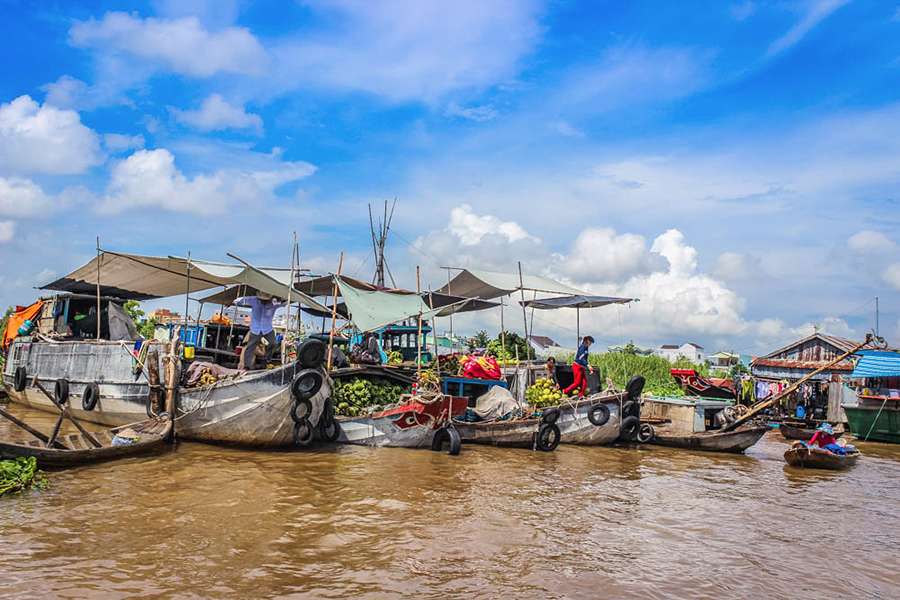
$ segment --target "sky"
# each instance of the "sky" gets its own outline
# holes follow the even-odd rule
[[[632,341],[643,346],[694,341],[708,349],[759,354],[817,330],[858,339],[875,326],[875,296],[880,298],[880,332],[897,345],[900,334],[900,4],[885,1],[797,0],[671,3],[555,0],[431,1],[382,0],[71,2],[0,0],[0,179],[0,304],[26,304],[41,293],[35,289],[92,258],[98,237],[106,250],[224,260],[228,251],[259,265],[288,265],[294,231],[300,240],[301,266],[317,273],[334,272],[343,251],[344,273],[370,279],[373,269],[367,205],[398,200],[387,255],[397,285],[414,289],[416,265],[421,268],[423,290],[446,283],[446,266],[529,273],[554,277],[587,292],[639,298],[633,305],[582,311],[580,328],[604,345]],[[574,345],[575,314],[561,309],[534,314],[532,331]],[[499,310],[454,318],[455,333],[499,328]],[[523,330],[521,310],[512,298],[504,313],[506,328]]]

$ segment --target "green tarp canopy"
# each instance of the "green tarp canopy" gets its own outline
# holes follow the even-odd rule
[[[340,294],[350,314],[350,320],[360,331],[367,332],[412,318],[417,318],[421,313],[422,319],[429,319],[443,309],[430,309],[419,295],[413,293],[407,294],[392,293],[383,291],[363,290],[354,287],[340,278],[337,278]]]

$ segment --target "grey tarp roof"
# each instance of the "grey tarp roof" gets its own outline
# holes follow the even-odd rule
[[[638,300],[631,298],[625,298],[602,296],[577,295],[558,297],[533,299],[520,302],[523,306],[539,309],[578,308],[591,308],[600,307],[612,304],[626,304]]]
[[[520,289],[544,293],[567,295],[587,295],[583,291],[546,277],[531,275],[525,275],[520,279],[519,274],[514,274],[468,269],[463,269],[448,284],[437,290],[438,293],[451,294],[469,298],[490,299],[507,295]]]
[[[363,290],[350,285],[341,278],[337,278],[341,296],[346,304],[350,314],[350,320],[358,329],[365,332],[375,330],[388,325],[421,315],[423,319],[431,318],[437,311],[430,308],[417,294],[400,294],[383,291]]]
[[[43,286],[42,289],[82,293],[92,293],[96,291],[99,264],[99,279],[101,294],[128,299],[142,300],[180,295],[188,292],[188,270],[190,266],[190,292],[238,284],[244,284],[281,298],[287,298],[290,285],[290,269],[260,269],[247,265],[230,264],[176,257],[159,257],[103,251],[100,255],[67,275]],[[307,295],[294,290],[290,292],[292,299],[312,307],[325,308]]]

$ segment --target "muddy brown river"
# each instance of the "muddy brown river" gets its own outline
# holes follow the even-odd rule
[[[648,447],[638,449],[563,447],[553,453],[466,446],[457,458],[428,451],[348,447],[300,452],[254,452],[184,442],[164,454],[49,473],[50,488],[0,499],[0,594],[5,598],[65,597],[78,598],[176,597],[183,598],[674,598],[900,598],[900,447],[865,443],[863,461],[847,473],[787,469],[781,457],[788,444],[772,432],[744,456],[717,455]],[[48,431],[53,423],[44,417],[39,426]]]

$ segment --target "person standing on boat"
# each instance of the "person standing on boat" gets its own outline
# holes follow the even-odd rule
[[[579,397],[583,397],[587,389],[586,370],[593,374],[594,370],[589,364],[589,348],[594,342],[593,336],[585,336],[577,351],[572,365],[574,380],[572,384],[563,390],[563,393],[567,395],[577,388],[579,389]]]
[[[251,320],[249,340],[243,351],[244,369],[249,370],[254,370],[256,358],[256,347],[263,339],[267,340],[266,351],[263,360],[264,369],[276,346],[276,340],[273,325],[273,319],[276,309],[284,305],[282,301],[276,299],[270,294],[260,291],[254,296],[239,297],[234,301],[234,305],[251,308]]]

